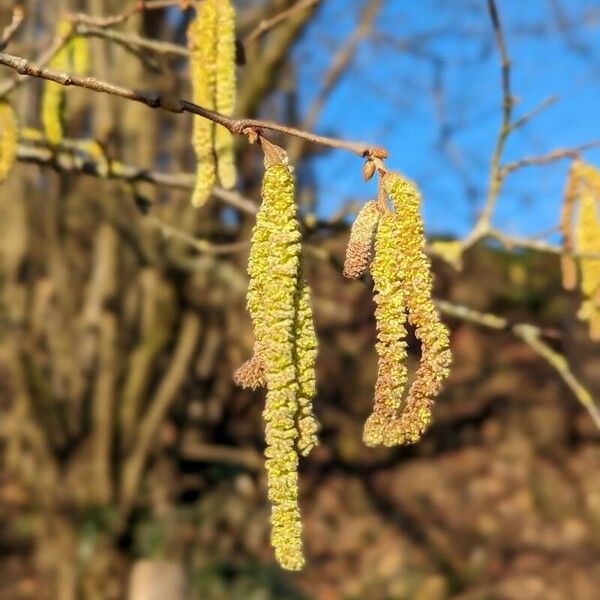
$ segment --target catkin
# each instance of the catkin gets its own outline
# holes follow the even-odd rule
[[[1,100],[0,103],[0,182],[3,182],[6,178],[15,161],[17,152],[18,132],[18,127],[16,118],[13,110],[11,106],[7,101]]]
[[[421,345],[421,362],[409,391],[405,406],[400,417],[387,427],[384,444],[393,445],[417,442],[431,420],[431,404],[449,373],[451,358],[448,330],[441,320],[432,298],[432,284],[431,265],[424,251],[426,241],[420,211],[421,198],[415,184],[394,173],[387,173],[383,179],[383,184],[394,205],[398,227],[398,241],[400,252],[399,272],[405,294],[409,322],[415,329],[415,334]]]
[[[261,357],[255,344],[255,350],[253,356],[241,365],[234,374],[234,382],[242,388],[255,390],[266,386],[265,369],[264,362]]]
[[[578,254],[600,254],[600,220],[598,211],[600,202],[600,187],[596,188],[592,179],[592,185],[583,187],[581,192],[579,212],[575,232],[575,241]],[[579,261],[581,282],[580,287],[584,300],[578,313],[578,317],[589,322],[591,340],[600,340],[600,259],[581,257]]]
[[[296,215],[293,179],[288,167],[278,164],[266,169],[262,189],[263,200],[253,232],[248,268],[250,279],[247,302],[253,324],[261,358],[264,362],[267,393],[264,412],[266,447],[265,453],[271,515],[271,541],[278,561],[284,569],[299,570],[304,564],[301,536],[302,529],[298,501],[298,455],[296,447],[298,436],[296,423],[299,390],[295,360],[296,299],[299,273],[300,237]]]
[[[188,44],[190,52],[190,67],[193,101],[207,109],[211,110],[215,108],[217,41],[217,29],[218,13],[217,0],[204,0],[198,8],[196,17],[191,21],[188,30]],[[192,143],[198,162],[196,174],[196,180],[191,199],[192,205],[196,207],[202,207],[208,199],[216,180],[216,167],[214,151],[214,136],[215,126],[213,122],[198,116],[193,116],[193,124]]]
[[[561,270],[563,287],[567,290],[573,290],[577,285],[577,268],[575,260],[571,254],[574,248],[573,235],[572,229],[574,214],[574,209],[578,194],[578,160],[571,165],[564,193],[559,227],[563,237],[563,246],[564,252],[560,257]]]
[[[349,239],[347,246],[343,271],[344,276],[351,279],[358,279],[366,272],[370,264],[374,239],[379,219],[379,212],[376,201],[368,201],[360,210],[352,226]]]
[[[228,116],[232,115],[235,107],[236,75],[235,54],[235,12],[230,0],[220,0],[218,3],[216,63],[216,98],[215,103],[217,111]],[[236,180],[236,174],[233,136],[226,128],[220,125],[216,125],[215,134],[215,147],[218,176],[221,186],[227,189],[234,188]]]
[[[367,446],[375,446],[384,443],[387,428],[396,418],[401,408],[407,376],[405,363],[407,355],[406,332],[406,300],[399,272],[401,249],[398,243],[400,226],[397,215],[387,212],[380,217],[375,240],[375,254],[371,270],[374,282],[375,300],[375,312],[378,334],[376,348],[379,359],[373,412],[366,421],[362,438]]]
[[[301,455],[306,456],[318,443],[318,425],[313,412],[313,401],[316,391],[315,365],[317,352],[317,342],[314,325],[310,294],[310,289],[300,269],[300,275],[297,282],[296,301],[296,317],[294,326],[295,340],[295,361],[298,385],[298,391],[296,423],[298,434],[297,448]]]
[[[61,84],[51,81],[45,81],[41,101],[41,118],[44,131],[48,142],[53,145],[58,145],[62,142],[64,135],[63,124],[65,100],[64,88]],[[72,54],[71,41],[68,41],[53,57],[49,63],[49,67],[58,71],[68,71],[72,65]],[[66,37],[72,32],[72,23],[65,19],[58,22],[56,29],[56,37]]]

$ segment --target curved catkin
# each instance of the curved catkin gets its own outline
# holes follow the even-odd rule
[[[72,64],[74,73],[80,75],[84,75],[89,72],[90,62],[90,56],[88,38],[84,36],[75,36],[70,43],[70,48],[72,56]]]
[[[373,412],[366,421],[362,437],[366,445],[375,446],[383,443],[387,427],[397,416],[401,408],[403,395],[407,378],[407,370],[405,364],[407,354],[405,296],[399,274],[400,248],[397,242],[399,223],[396,215],[386,212],[380,218],[375,241],[375,254],[371,270],[374,282],[375,315],[378,333],[376,348],[379,358],[377,379]]]
[[[379,219],[379,212],[376,201],[368,201],[360,210],[352,226],[350,235],[346,250],[343,272],[344,276],[351,279],[356,279],[362,276],[367,270],[370,264],[375,233]]]
[[[300,513],[298,503],[298,455],[296,449],[298,435],[296,423],[298,388],[295,364],[294,330],[296,315],[296,297],[299,268],[300,240],[294,200],[294,187],[292,175],[286,166],[277,163],[266,170],[262,188],[263,202],[259,211],[253,233],[248,268],[250,279],[247,302],[264,366],[267,386],[266,404],[264,412],[266,447],[265,451],[269,498],[272,507],[271,518],[271,540],[277,560],[284,569],[299,570],[303,565]]]
[[[317,342],[314,325],[309,287],[301,272],[297,282],[296,303],[295,338],[295,361],[297,374],[298,388],[296,424],[298,432],[297,448],[301,455],[306,456],[318,443],[318,424],[313,413],[313,400],[316,393],[316,386],[315,365],[317,353]]]
[[[235,11],[230,0],[218,0],[216,56],[216,89],[215,106],[217,111],[228,116],[232,115],[235,107],[236,80],[235,63],[236,54],[235,43]],[[236,174],[233,136],[226,128],[220,125],[216,125],[215,132],[215,149],[217,164],[218,177],[222,187],[229,189],[235,186]]]
[[[18,127],[16,118],[13,110],[10,104],[6,101],[0,100],[0,182],[3,182],[6,178],[15,161],[17,152],[18,132]]]
[[[597,190],[590,186],[582,186],[579,211],[575,231],[575,240],[577,252],[581,254],[600,254],[600,219],[599,215],[600,193],[600,186]],[[579,318],[589,322],[590,330],[590,337],[594,340],[600,340],[600,259],[583,257],[579,259],[580,273],[580,289],[585,299],[578,313]]]
[[[414,184],[394,173],[386,173],[383,178],[383,186],[393,202],[396,213],[397,229],[400,260],[398,266],[406,301],[409,322],[415,329],[416,337],[421,343],[421,362],[407,396],[406,404],[400,416],[387,427],[383,442],[387,446],[417,442],[428,425],[431,417],[431,404],[449,373],[451,358],[448,330],[442,322],[432,299],[432,279],[430,262],[424,252],[425,242],[422,219],[420,213],[420,193]]]
[[[188,44],[190,52],[190,70],[193,101],[207,109],[214,110],[215,105],[217,42],[217,21],[218,17],[217,0],[204,0],[197,9],[197,15],[190,23],[188,29]],[[205,204],[209,197],[216,180],[216,168],[214,152],[214,122],[197,116],[193,116],[193,125],[192,142],[198,162],[196,174],[196,180],[191,199],[193,206],[200,207]]]
[[[44,85],[41,103],[41,118],[44,131],[48,142],[52,145],[59,145],[62,141],[64,136],[63,123],[65,100],[65,94],[64,87],[56,82],[45,80]],[[53,57],[49,62],[49,68],[59,71],[68,71],[72,63],[71,58],[72,54],[71,47],[71,42],[67,42]],[[57,24],[56,31],[56,37],[65,37],[69,35],[72,30],[72,25],[70,21],[66,20],[62,20]]]

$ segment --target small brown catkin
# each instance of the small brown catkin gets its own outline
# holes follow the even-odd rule
[[[352,279],[358,279],[366,272],[369,267],[371,260],[374,240],[379,220],[379,210],[375,201],[368,201],[359,212],[352,226],[349,240],[347,245],[343,273],[345,277]]]
[[[255,350],[253,356],[241,365],[234,374],[234,382],[242,388],[255,390],[261,388],[266,387],[266,379],[264,362],[258,353],[255,344]]]

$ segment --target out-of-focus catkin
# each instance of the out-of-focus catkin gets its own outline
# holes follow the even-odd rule
[[[188,29],[188,45],[190,53],[190,73],[192,88],[192,97],[194,102],[212,111],[215,107],[218,9],[217,0],[204,0],[198,8],[196,16],[190,23]],[[193,206],[202,207],[208,199],[216,180],[216,167],[214,151],[214,135],[215,127],[214,122],[194,115],[193,122],[192,144],[198,161],[196,175],[196,180],[191,199]]]
[[[219,0],[218,5],[217,34],[216,79],[216,111],[228,116],[233,114],[235,104],[236,86],[235,11],[230,0]],[[233,136],[226,128],[220,125],[216,125],[215,136],[215,147],[218,176],[220,183],[224,188],[229,189],[235,186],[236,174]]]
[[[581,192],[579,210],[575,233],[575,241],[577,252],[581,254],[600,254],[600,218],[599,214],[600,202],[600,186],[596,188],[592,179],[591,185],[584,185]],[[580,287],[584,300],[578,314],[581,319],[589,322],[590,336],[592,340],[600,340],[600,259],[583,257],[579,259],[580,273]]]
[[[346,278],[356,279],[362,276],[367,270],[371,260],[373,244],[379,218],[379,210],[375,201],[368,201],[360,210],[352,226],[346,252],[343,273]]]
[[[16,118],[13,110],[10,104],[4,100],[0,100],[0,183],[5,180],[15,161],[17,152],[18,132],[18,127]]]
[[[64,87],[57,82],[45,81],[41,101],[41,118],[44,131],[48,142],[53,145],[59,145],[64,137],[63,124],[65,97]],[[72,54],[71,41],[68,41],[61,49],[57,51],[49,62],[49,67],[58,71],[68,71],[72,66]],[[71,33],[73,25],[69,20],[64,19],[58,22],[55,34],[57,38],[67,38]]]
[[[265,171],[262,188],[263,200],[253,232],[248,268],[250,279],[247,303],[253,322],[260,357],[264,363],[267,394],[264,412],[266,447],[265,453],[271,515],[271,540],[277,559],[284,569],[299,570],[304,564],[302,549],[300,512],[298,502],[298,456],[297,449],[298,431],[296,421],[297,416],[299,387],[295,362],[296,301],[300,261],[300,234],[296,217],[293,178],[287,166],[276,163]]]
[[[421,360],[401,415],[387,429],[383,444],[392,445],[417,442],[428,425],[431,417],[431,406],[449,372],[451,360],[448,329],[442,322],[432,299],[432,284],[431,265],[424,251],[426,241],[420,211],[421,196],[414,183],[394,173],[386,173],[383,178],[383,184],[395,208],[398,231],[398,244],[400,248],[400,261],[398,266],[406,301],[409,322],[415,329],[415,334],[421,345]]]
[[[573,290],[577,285],[577,267],[576,262],[572,254],[574,247],[572,226],[573,228],[574,210],[578,194],[578,172],[577,166],[578,160],[571,165],[563,197],[560,220],[560,228],[563,238],[563,246],[564,252],[560,257],[561,270],[563,287],[567,290]]]

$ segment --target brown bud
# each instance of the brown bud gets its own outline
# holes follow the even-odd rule
[[[376,167],[375,163],[371,160],[370,159],[365,162],[363,169],[363,177],[365,181],[369,181],[373,176],[375,172],[376,168]]]

